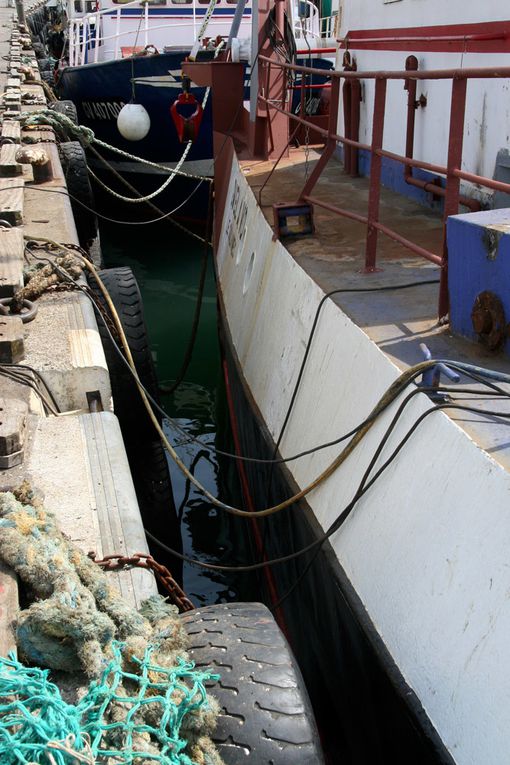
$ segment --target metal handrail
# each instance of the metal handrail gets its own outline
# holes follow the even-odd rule
[[[97,25],[92,26],[85,17],[76,17],[70,24],[70,29],[78,30],[93,29],[94,33],[92,37],[74,43],[74,47],[78,49],[82,59],[84,49],[95,50],[94,61],[97,62],[98,58],[99,48],[105,41],[114,40],[119,40],[121,37],[133,34],[133,30],[128,30],[120,31],[110,35],[105,35],[97,34],[98,29]],[[193,27],[196,23],[192,16],[188,21],[177,24],[171,23],[147,26],[147,34],[153,31],[164,29],[188,28]],[[212,27],[224,24],[221,20],[215,20],[214,16],[207,26]],[[116,46],[114,58],[118,58],[118,46]],[[145,26],[141,31],[145,34]],[[76,64],[70,62],[71,66]],[[92,15],[92,21],[95,21]],[[75,56],[74,61],[78,58]]]
[[[406,166],[419,168],[443,175],[446,179],[443,226],[449,216],[457,213],[462,199],[460,193],[460,181],[464,180],[488,188],[510,194],[510,184],[461,170],[467,81],[471,79],[493,79],[510,78],[510,67],[487,67],[437,70],[357,71],[326,70],[286,63],[262,55],[258,57],[261,65],[267,66],[269,79],[271,66],[312,76],[329,77],[331,82],[330,115],[327,129],[322,128],[311,121],[299,116],[284,108],[287,78],[281,78],[283,91],[280,107],[274,98],[269,100],[259,92],[259,98],[266,106],[311,129],[325,138],[325,149],[300,193],[299,198],[367,225],[365,257],[365,273],[376,271],[377,235],[380,231],[422,257],[442,267],[438,311],[440,318],[448,313],[448,257],[446,237],[443,237],[443,253],[439,255],[419,246],[379,222],[379,204],[382,158],[386,157],[400,162]],[[388,80],[452,80],[452,87],[447,165],[440,165],[426,162],[385,150],[382,145],[385,111],[386,87]],[[310,195],[327,163],[333,154],[338,143],[367,151],[371,154],[371,163],[368,211],[366,216],[327,204]],[[371,144],[364,144],[337,134],[340,81],[375,79],[375,92]]]

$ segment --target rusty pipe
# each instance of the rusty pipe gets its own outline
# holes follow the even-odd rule
[[[359,80],[345,80],[342,89],[344,117],[344,127],[345,137],[353,141],[358,141],[359,137],[361,86]],[[358,177],[358,149],[351,144],[344,144],[344,168],[346,173],[353,177]],[[347,50],[343,57],[343,65],[344,71],[356,71],[357,68],[356,61],[352,58]]]
[[[417,79],[409,79],[405,81],[404,88],[408,93],[407,108],[406,142],[405,155],[407,159],[413,159],[414,150],[415,118],[417,106],[416,96],[417,88]],[[444,198],[446,195],[446,189],[429,181],[414,177],[412,166],[408,164],[404,164],[404,179],[407,184],[433,194]],[[459,199],[459,203],[467,208],[472,212],[477,212],[481,210],[481,205],[479,201],[460,194]],[[412,55],[406,58],[405,67],[406,71],[417,71],[418,67],[418,59]]]

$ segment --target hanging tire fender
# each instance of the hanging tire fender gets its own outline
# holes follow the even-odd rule
[[[115,348],[102,320],[96,311],[98,328],[110,376],[115,413],[118,417],[137,495],[145,526],[157,537],[167,539],[173,548],[182,551],[180,524],[175,507],[166,453],[144,406],[136,382]],[[155,401],[159,402],[159,389],[144,317],[142,297],[135,276],[128,266],[100,270],[98,274],[110,296],[120,319],[141,383]],[[170,567],[176,579],[182,582],[182,565],[180,561],[165,556],[159,548],[154,548],[154,554],[161,562]],[[109,310],[99,286],[94,279],[89,278],[89,285],[97,304],[109,315]]]
[[[96,237],[98,228],[97,216],[94,211],[95,207],[94,198],[89,178],[86,157],[83,147],[78,141],[67,141],[59,144],[59,151],[61,162],[65,177],[77,230],[79,242],[82,247],[87,248],[92,240]]]
[[[290,648],[270,611],[261,603],[226,603],[199,608],[181,616],[190,644],[188,653],[198,667],[209,666],[222,677],[217,683],[208,683],[208,692],[218,700],[221,709],[213,739],[226,765],[324,765],[324,760],[312,709],[301,673]]]
[[[57,101],[48,103],[48,108],[56,112],[64,115],[70,119],[75,125],[78,125],[78,116],[76,107],[73,101],[69,100],[61,100]]]

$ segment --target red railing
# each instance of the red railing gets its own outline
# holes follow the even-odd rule
[[[406,182],[425,188],[433,184],[412,177],[412,168],[418,168],[445,176],[445,187],[434,187],[433,192],[444,197],[443,227],[449,216],[458,213],[460,203],[471,209],[479,209],[477,201],[460,195],[460,181],[464,180],[491,189],[510,194],[510,184],[501,182],[461,170],[467,84],[468,79],[493,79],[510,78],[510,67],[454,69],[419,71],[412,67],[404,71],[331,71],[279,62],[264,56],[258,57],[267,70],[267,83],[270,78],[270,69],[274,66],[302,74],[303,79],[308,76],[330,77],[331,83],[328,128],[320,127],[305,118],[301,110],[301,117],[284,108],[286,94],[282,93],[281,105],[259,93],[259,99],[266,104],[268,110],[274,109],[296,122],[308,127],[325,139],[325,146],[321,156],[299,195],[300,199],[366,225],[365,270],[368,274],[376,270],[378,232],[382,233],[401,244],[416,254],[441,267],[441,278],[438,311],[440,318],[448,314],[448,257],[445,233],[443,235],[443,249],[441,254],[429,251],[379,222],[379,210],[382,162],[383,156],[404,164]],[[452,80],[447,166],[420,161],[413,157],[414,119],[416,84],[417,80]],[[310,195],[338,144],[370,152],[371,158],[368,207],[366,215],[334,206]],[[364,144],[337,134],[340,81],[367,80],[375,80],[375,90],[371,144]],[[409,91],[405,157],[383,148],[387,80],[404,80]]]

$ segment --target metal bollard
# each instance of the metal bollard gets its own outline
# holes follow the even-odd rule
[[[51,162],[49,156],[43,149],[30,147],[22,147],[16,154],[16,161],[22,164],[31,164],[33,169],[34,179],[35,184],[41,183],[52,180],[53,176]]]

